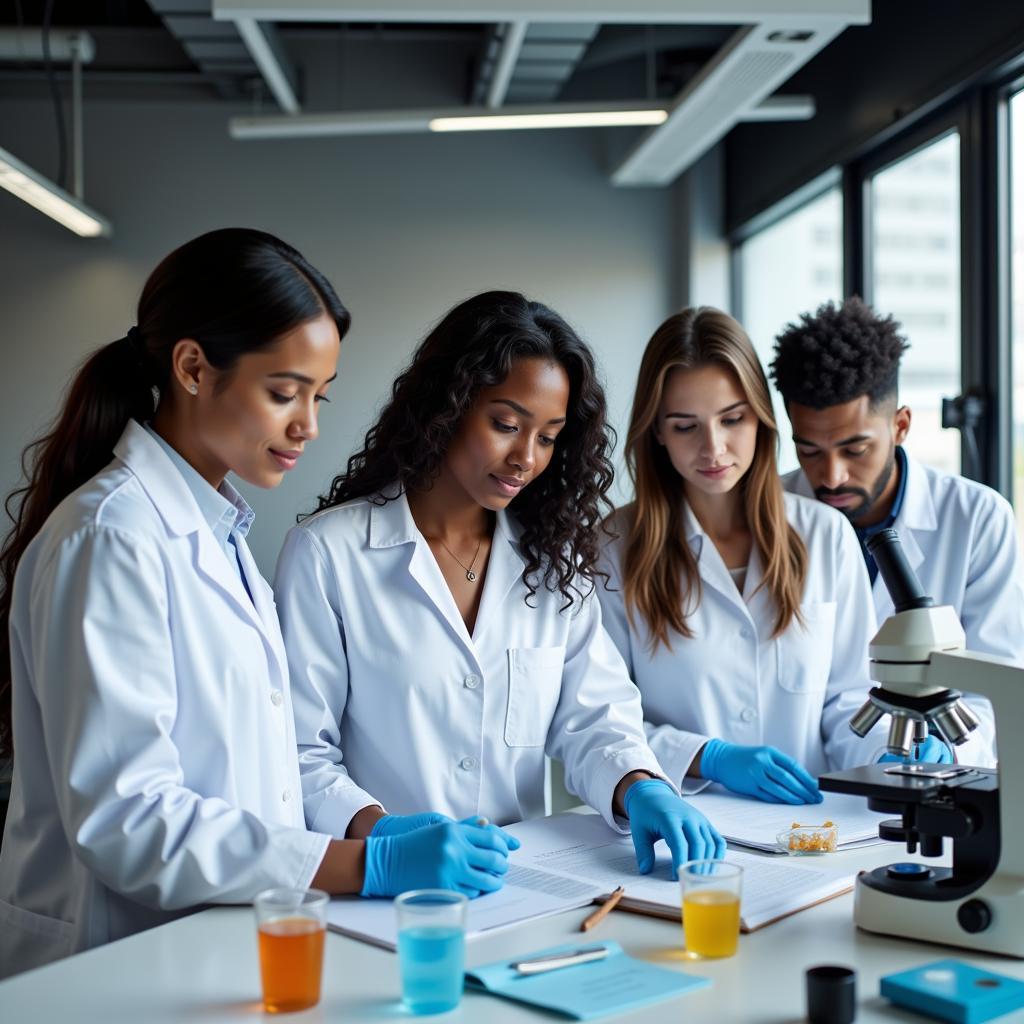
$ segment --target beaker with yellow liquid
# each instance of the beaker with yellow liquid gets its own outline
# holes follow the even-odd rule
[[[740,926],[740,905],[742,870],[740,866],[717,860],[702,860],[685,863],[679,873],[682,891],[682,919],[686,954],[693,958],[719,958],[734,955],[737,949]]]

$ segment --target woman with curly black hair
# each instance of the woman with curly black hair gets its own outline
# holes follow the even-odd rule
[[[291,669],[307,824],[340,837],[376,835],[398,815],[415,824],[445,814],[508,823],[544,813],[545,752],[565,763],[567,784],[617,829],[629,818],[641,871],[652,870],[654,841],[666,838],[676,867],[686,859],[723,855],[724,843],[709,823],[667,784],[644,736],[639,697],[602,626],[593,583],[598,550],[595,532],[612,478],[604,396],[589,349],[557,313],[516,293],[495,291],[475,296],[451,310],[420,345],[359,450],[311,516],[290,532],[279,562],[275,589]]]

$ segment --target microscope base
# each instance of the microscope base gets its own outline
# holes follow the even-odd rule
[[[966,899],[945,901],[904,897],[883,892],[866,885],[858,877],[855,889],[854,921],[859,928],[874,933],[904,937],[919,941],[949,945],[1006,955],[1024,959],[1024,889],[1019,878],[1015,881],[996,875]],[[971,933],[965,930],[958,919],[958,911],[963,905],[981,901],[990,913],[991,921],[983,930]]]

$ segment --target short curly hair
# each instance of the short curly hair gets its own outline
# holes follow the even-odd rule
[[[860,297],[852,296],[838,306],[831,301],[821,305],[814,315],[802,314],[798,324],[790,323],[776,339],[775,356],[770,368],[772,378],[787,405],[792,402],[820,410],[868,395],[872,408],[897,395],[900,358],[909,346],[893,316],[880,317]]]

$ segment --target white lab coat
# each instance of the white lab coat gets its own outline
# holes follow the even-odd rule
[[[694,632],[693,638],[674,637],[671,651],[662,645],[652,654],[649,628],[635,615],[635,628],[628,623],[621,585],[626,509],[616,513],[611,525],[620,538],[606,542],[600,565],[611,577],[598,587],[606,626],[641,692],[648,739],[666,773],[687,793],[697,792],[709,783],[685,775],[693,759],[710,737],[745,745],[772,745],[800,761],[812,775],[874,761],[884,750],[884,736],[877,730],[860,740],[848,727],[848,720],[866,698],[869,687],[867,645],[875,626],[867,577],[857,566],[862,554],[853,530],[840,514],[816,502],[785,494],[786,514],[808,548],[808,570],[801,609],[806,627],[793,622],[779,638],[772,639],[776,612],[766,590],[759,590],[763,565],[756,547],[752,550],[742,596],[718,551],[688,507],[683,515],[686,539],[697,560],[703,599],[687,620]]]
[[[964,626],[967,649],[1008,658],[1024,664],[1024,572],[1012,508],[999,493],[974,481],[925,466],[908,457],[906,490],[903,505],[894,525],[911,568],[915,570],[925,590],[938,604],[953,606]],[[976,695],[965,698],[982,723],[956,751],[959,762],[986,767],[995,765],[995,735],[992,709],[989,700]],[[873,597],[879,624],[892,615],[895,608],[880,574],[873,583]],[[805,474],[798,470],[784,477],[784,486],[793,493],[814,496]]]
[[[593,593],[562,613],[563,596],[541,587],[528,605],[515,523],[505,512],[498,512],[477,620],[471,637],[430,548],[415,524],[404,494],[381,505],[361,498],[310,517],[289,533],[277,566],[275,593],[290,664],[307,824],[314,829],[342,837],[358,810],[376,803],[397,814],[432,810],[460,818],[479,814],[500,825],[545,813],[545,752],[565,763],[567,786],[617,827],[611,808],[615,784],[632,769],[661,772],[644,738],[639,696],[601,624],[600,608]]]
[[[0,974],[13,973],[162,923],[207,902],[246,902],[268,885],[308,886],[330,839],[305,830],[286,662],[270,589],[261,577],[243,540],[237,549],[256,607],[203,517],[180,472],[143,427],[131,421],[117,444],[113,462],[60,504],[27,549],[17,570],[10,623],[16,751],[12,796],[0,861]]]

